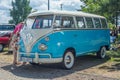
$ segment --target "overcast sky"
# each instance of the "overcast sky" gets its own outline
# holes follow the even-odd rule
[[[83,4],[79,1],[81,0],[50,0],[50,10],[60,10],[60,4],[63,4],[63,10],[73,11],[77,9],[80,9],[80,5],[81,5]],[[0,0],[0,23],[8,23],[8,19],[9,21],[11,19],[9,9],[11,9],[12,8],[11,3],[12,0]],[[48,0],[30,0],[30,7],[31,5],[32,9],[43,10],[47,10],[48,8],[47,3],[48,5]]]

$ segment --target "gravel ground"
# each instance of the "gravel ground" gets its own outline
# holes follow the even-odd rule
[[[12,55],[8,55],[8,54],[4,52],[5,53],[0,53],[0,80],[45,80],[43,79],[48,80],[120,80],[120,64],[116,64],[109,62],[108,63],[109,58],[103,59],[105,60],[96,59],[96,57],[94,56],[89,56],[79,57],[76,61],[75,67],[71,70],[63,70],[60,66],[62,65],[58,64],[48,64],[32,65],[31,64],[21,65],[13,66],[12,63],[12,59],[13,61]]]

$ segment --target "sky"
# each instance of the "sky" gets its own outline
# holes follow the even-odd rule
[[[80,0],[50,0],[50,10],[60,10],[61,9],[60,4],[64,5],[62,6],[63,10],[72,11],[76,11],[74,10],[80,9],[80,5],[82,5],[82,1],[81,3]],[[10,13],[9,9],[12,9],[11,2],[13,0],[0,0],[0,24],[5,23],[9,23],[7,22],[11,19],[10,15]],[[30,5],[34,11],[36,9],[39,10],[47,10],[48,8],[48,0],[30,0]]]

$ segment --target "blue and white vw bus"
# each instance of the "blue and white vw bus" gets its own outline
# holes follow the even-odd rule
[[[27,19],[23,29],[22,28],[21,34],[20,32],[21,38],[19,44],[19,57],[20,61],[28,62],[33,63],[62,63],[63,67],[67,69],[71,69],[74,65],[75,61],[75,58],[82,55],[85,55],[89,53],[96,52],[98,58],[105,58],[106,52],[106,50],[108,50],[110,46],[110,35],[108,27],[107,29],[107,24],[106,19],[102,16],[92,14],[81,12],[60,11],[46,11],[44,12],[35,12],[30,14]]]

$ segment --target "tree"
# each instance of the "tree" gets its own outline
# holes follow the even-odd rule
[[[32,8],[29,6],[30,1],[28,0],[16,0],[12,1],[12,9],[10,9],[10,15],[12,18],[13,19],[9,21],[9,23],[18,24],[20,22],[24,21],[29,13],[30,13]]]
[[[82,7],[82,11],[85,11],[86,12],[98,14],[106,17],[110,23],[116,23],[114,22],[116,15],[117,17],[116,12],[119,11],[120,11],[120,1],[118,0],[81,0],[84,4]]]

